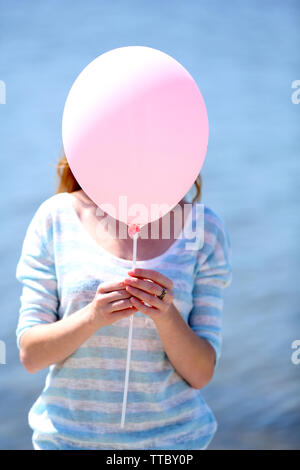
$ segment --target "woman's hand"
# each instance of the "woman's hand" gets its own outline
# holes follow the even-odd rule
[[[215,356],[214,349],[210,343],[205,339],[197,335],[186,322],[176,307],[173,302],[173,282],[168,278],[157,271],[145,269],[136,269],[133,271],[128,271],[130,278],[125,279],[126,290],[133,296],[129,299],[135,307],[153,319],[165,352],[170,362],[179,375],[183,378],[194,388],[199,389],[205,386],[212,378],[214,371]],[[164,287],[167,291],[162,301],[157,297],[161,294]],[[150,306],[145,305],[146,302]]]
[[[66,359],[103,326],[109,325],[122,318],[130,316],[139,310],[129,302],[130,295],[125,289],[123,282],[116,280],[99,284],[93,300],[83,308],[59,320],[49,324],[43,324],[35,325],[27,329],[22,335],[20,341],[20,360],[28,372],[34,373],[53,364],[60,363]]]
[[[136,309],[146,314],[155,321],[162,318],[166,318],[171,314],[173,305],[173,281],[158,271],[146,269],[136,268],[132,271],[128,271],[130,277],[125,279],[126,291],[131,294],[130,301]],[[166,292],[162,300],[158,298],[162,293],[164,288]]]
[[[122,318],[127,317],[137,312],[139,310],[129,301],[130,295],[125,289],[124,281],[112,281],[101,283],[98,287],[94,298],[90,305],[90,312],[93,320],[101,326],[107,326]]]

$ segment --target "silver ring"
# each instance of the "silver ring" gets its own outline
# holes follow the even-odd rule
[[[163,300],[163,299],[166,294],[167,290],[164,288],[163,288],[161,293],[160,296],[157,297],[161,300]]]

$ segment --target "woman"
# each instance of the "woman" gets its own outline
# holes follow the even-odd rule
[[[138,244],[136,270],[132,272],[132,238],[112,237],[96,212],[97,207],[79,186],[64,155],[58,164],[59,185],[57,193],[42,203],[29,224],[17,268],[16,276],[23,286],[17,336],[21,362],[30,374],[49,366],[45,387],[29,412],[29,424],[33,430],[33,447],[39,449],[206,449],[217,428],[215,417],[201,395],[201,390],[211,379],[220,356],[221,334],[222,290],[231,283],[231,255],[230,240],[222,220],[210,209],[204,206],[204,243],[195,235],[194,240],[199,243],[198,249],[186,249],[187,237],[177,238],[179,234],[173,234],[174,211],[170,211],[171,239],[162,238],[162,223],[165,216],[159,220],[159,239],[142,238],[147,226],[142,228]],[[130,314],[134,316],[132,344],[125,427],[120,427],[124,387]],[[194,203],[182,225],[181,230],[198,228],[196,206]],[[201,175],[195,182],[197,193],[193,202],[199,199],[201,191]],[[188,194],[178,205],[187,201]]]

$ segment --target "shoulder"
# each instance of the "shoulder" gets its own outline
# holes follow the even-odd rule
[[[60,208],[63,208],[66,203],[67,199],[67,197],[69,193],[64,192],[62,193],[57,193],[51,196],[40,203],[37,208],[35,212],[34,217],[41,219],[51,219]]]
[[[67,202],[66,195],[67,193],[58,193],[53,195],[41,202],[40,202],[35,211],[34,211],[27,229],[27,234],[38,234],[44,237],[49,238],[53,230],[53,223],[57,216],[57,215]]]
[[[229,239],[228,231],[224,220],[222,216],[215,211],[210,207],[205,204],[197,202],[193,204],[193,223],[196,224],[195,228],[204,232],[204,236],[207,238],[211,237],[212,235],[220,237],[224,237]]]
[[[214,211],[213,209],[207,206],[204,206],[204,231],[207,239],[211,239],[212,236],[214,236],[218,242],[225,246],[226,245],[231,246],[230,238],[227,226],[222,216]]]
[[[41,213],[51,213],[54,209],[54,211],[59,208],[66,199],[70,193],[64,192],[60,193],[57,193],[42,201],[38,207],[37,211]]]
[[[223,217],[210,207],[205,204],[197,203],[199,207],[196,213],[196,207],[194,218],[197,222],[196,232],[199,234],[200,246],[199,255],[201,259],[211,256],[217,256],[224,259],[230,260],[231,256],[231,242],[229,232],[227,226]]]

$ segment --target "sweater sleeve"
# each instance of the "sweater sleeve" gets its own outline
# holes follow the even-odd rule
[[[57,312],[59,303],[57,289],[57,283],[55,266],[53,258],[53,234],[51,212],[49,209],[48,199],[40,205],[33,217],[27,229],[23,243],[21,253],[16,270],[16,278],[22,285],[22,290],[20,301],[19,319],[16,331],[18,349],[20,346],[20,339],[23,333],[29,328],[38,324],[46,324],[56,321],[58,318]]]
[[[215,353],[215,366],[217,365],[221,354],[222,338],[222,321],[223,299],[223,291],[225,287],[229,286],[232,280],[231,253],[231,244],[229,235],[223,222],[219,216],[209,209],[206,209],[204,220],[204,240],[203,247],[199,250],[195,270],[195,274],[193,292],[193,307],[188,318],[188,324],[199,336],[204,338],[213,346]]]

